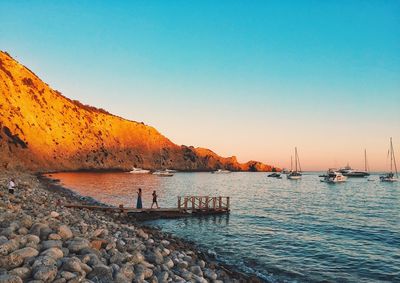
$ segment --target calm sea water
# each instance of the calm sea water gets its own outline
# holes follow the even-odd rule
[[[156,176],[124,173],[58,173],[52,177],[60,179],[63,185],[83,195],[92,197],[106,203],[114,204],[135,205],[136,188],[142,187],[144,194],[144,207],[151,205],[151,194],[153,190],[158,190],[160,207],[176,207],[178,195],[230,195],[232,210],[230,215],[198,218],[153,221],[148,224],[161,227],[165,231],[195,242],[202,248],[216,254],[219,260],[236,266],[243,271],[255,273],[267,281],[276,282],[400,282],[400,183],[380,183],[377,176],[371,176],[372,182],[365,179],[351,179],[346,183],[331,185],[319,182],[318,173],[308,173],[301,181],[267,178],[265,173],[241,173],[221,174],[199,173],[178,173],[168,179]]]

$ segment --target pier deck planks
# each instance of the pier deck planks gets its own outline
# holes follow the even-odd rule
[[[210,197],[186,196],[184,197],[178,197],[178,208],[144,208],[140,209],[132,207],[125,207],[121,205],[118,207],[113,207],[77,204],[65,204],[64,207],[72,208],[96,210],[108,211],[130,215],[137,217],[150,218],[170,218],[194,216],[222,214],[230,212],[230,197]]]

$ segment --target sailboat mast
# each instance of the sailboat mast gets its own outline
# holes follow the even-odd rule
[[[390,137],[390,173],[392,173],[393,169],[393,150],[392,141],[392,137]]]
[[[369,171],[368,170],[367,167],[367,162],[366,149],[364,149],[364,162],[365,172]]]
[[[390,138],[391,148],[392,158],[395,170],[396,176],[397,177],[398,177],[398,173],[397,168],[395,157],[394,150],[392,142],[392,138]],[[392,167],[392,165],[390,166]],[[392,168],[390,169],[392,170]]]
[[[300,161],[298,154],[297,157],[299,169],[299,172],[302,172]]]
[[[291,156],[291,165],[290,170],[292,173],[293,169],[293,156]]]
[[[297,158],[298,160],[297,153],[297,147],[295,147],[295,171],[297,172],[298,171],[297,166]]]

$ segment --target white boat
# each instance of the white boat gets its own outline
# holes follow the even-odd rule
[[[145,174],[150,173],[150,170],[146,170],[141,168],[137,168],[133,167],[133,169],[128,173],[137,174]]]
[[[176,171],[175,170],[165,169],[160,169],[153,172],[152,174],[155,175],[162,177],[171,177],[175,174],[172,174]],[[162,162],[162,152],[160,148],[160,166],[161,168],[163,167]]]
[[[395,157],[394,150],[392,142],[392,138],[390,138],[390,147],[388,152],[388,156],[390,156],[390,172],[382,176],[380,176],[380,180],[383,182],[397,182],[398,180],[398,174],[396,162]],[[394,168],[394,173],[393,171]]]
[[[172,172],[168,172],[167,170],[158,170],[154,172],[151,174],[156,175],[162,177],[170,177],[174,175]]]
[[[293,170],[293,161],[291,156],[291,170],[287,175],[287,179],[294,180],[298,180],[302,178],[301,167],[298,154],[297,151],[297,147],[295,147],[295,170]]]
[[[342,172],[337,171],[334,169],[329,169],[327,172],[327,173],[321,181],[321,182],[332,183],[336,183],[345,182],[347,179],[348,178],[341,173]]]
[[[174,176],[174,174],[170,172],[164,171],[162,171],[157,174],[155,175],[162,177],[170,177]]]
[[[217,174],[227,174],[232,172],[228,170],[219,169],[215,171],[210,172],[212,173]]]
[[[342,173],[344,176],[351,177],[361,177],[361,178],[369,176],[368,169],[367,161],[366,150],[364,150],[364,171],[357,170],[353,169],[347,164],[348,165],[344,167],[339,169],[338,172]]]

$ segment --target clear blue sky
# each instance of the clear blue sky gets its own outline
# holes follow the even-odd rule
[[[137,1],[0,1],[0,49],[8,52],[39,75],[43,80],[69,97],[102,108],[131,120],[143,121],[155,127],[176,143],[208,147],[225,156],[237,155],[240,161],[255,159],[287,167],[294,145],[300,147],[300,156],[306,169],[323,169],[349,162],[355,166],[361,166],[363,148],[368,149],[373,169],[380,170],[385,168],[385,155],[389,136],[393,136],[396,147],[400,153],[400,1]]]

